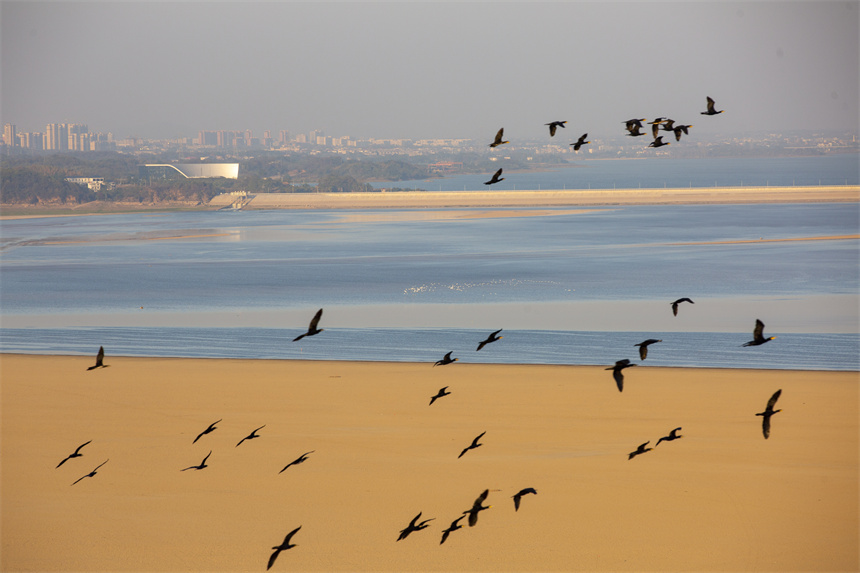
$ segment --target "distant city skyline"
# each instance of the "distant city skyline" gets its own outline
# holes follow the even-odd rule
[[[83,123],[93,132],[152,139],[196,137],[200,131],[251,131],[259,138],[267,129],[276,140],[281,130],[305,134],[315,129],[356,139],[490,139],[500,126],[516,141],[542,137],[547,121],[568,120],[567,131],[611,138],[628,118],[667,116],[694,126],[700,136],[756,131],[858,131],[858,68],[860,45],[858,2],[641,2],[463,3],[391,2],[387,3],[77,2],[25,2],[0,3],[2,54],[2,123],[15,123],[19,132],[42,132],[48,123]],[[713,97],[724,114],[703,117],[706,96]]]

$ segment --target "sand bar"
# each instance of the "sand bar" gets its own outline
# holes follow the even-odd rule
[[[271,571],[831,571],[858,569],[858,373],[639,368],[628,369],[623,394],[602,367],[483,365],[461,362],[438,368],[430,364],[122,358],[107,355],[108,368],[87,372],[93,357],[0,355],[2,438],[2,567],[3,571],[264,571],[272,547],[297,526],[296,547],[281,554]],[[441,532],[486,489],[491,490],[477,525],[456,531],[440,546]],[[769,440],[763,439],[758,413],[777,388],[783,389]],[[629,461],[626,454],[680,426],[683,437]],[[398,542],[397,535],[420,510],[431,526]],[[525,486],[537,489],[515,512],[511,495]],[[457,459],[459,452],[483,430],[482,446]],[[82,457],[54,466],[87,439]],[[429,397],[445,385],[452,394],[429,406]],[[306,462],[278,473],[288,462],[313,449]],[[219,418],[216,430],[192,444],[195,435]],[[179,471],[198,463],[212,450],[206,470]],[[264,423],[259,439],[235,444]],[[70,484],[109,458],[94,477]]]
[[[860,202],[860,186],[797,186],[793,187],[737,187],[579,190],[458,191],[335,193],[256,194],[250,201],[241,197],[245,209],[425,208],[506,207],[553,207],[597,205],[654,204],[837,202]],[[224,194],[211,199],[210,206],[230,206],[238,197]]]

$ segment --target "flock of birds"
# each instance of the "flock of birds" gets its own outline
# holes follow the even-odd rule
[[[451,533],[462,528],[459,522],[468,516],[469,527],[475,526],[480,512],[493,507],[484,504],[490,492],[488,488],[477,497],[471,507],[463,511],[442,533],[440,544],[445,543]],[[772,416],[782,410],[773,408],[782,393],[780,388],[769,398],[764,411],[754,414],[762,417],[762,431],[765,439],[769,438]],[[676,427],[665,436],[658,439],[653,448],[649,446],[650,440],[641,444],[633,451],[628,454],[628,460],[653,450],[662,442],[669,442],[682,438],[681,427]],[[401,541],[413,533],[427,528],[435,518],[421,519],[423,512],[419,512],[399,534],[396,541]],[[288,533],[281,544],[272,547],[273,552],[269,557],[267,570],[271,568],[281,552],[297,546],[291,540],[302,527],[299,526]],[[619,392],[623,391],[624,378],[623,373],[624,368],[638,366],[627,359],[621,359],[605,370],[611,370]],[[315,336],[325,330],[318,326],[324,312],[322,308],[315,313],[309,324],[307,331],[293,339],[294,342],[310,336]],[[753,339],[743,344],[744,347],[761,345],[775,338],[764,336],[764,323],[757,318],[753,333]],[[639,347],[639,358],[644,361],[648,353],[648,347],[663,341],[659,339],[648,339],[633,346]],[[522,496],[538,493],[533,487],[525,487],[512,496],[515,511],[519,510]],[[456,457],[461,458],[467,453],[483,445],[480,441],[485,435],[486,430],[475,437]],[[503,338],[500,329],[489,334],[486,339],[479,342],[476,351]],[[90,444],[91,440],[80,445],[55,467],[59,468],[70,459],[82,457],[81,449]],[[291,467],[305,462],[315,450],[311,450],[285,465],[279,474]],[[100,346],[95,363],[86,370],[109,367],[104,362],[104,348]],[[459,360],[450,351],[432,365],[435,366],[451,364]],[[266,426],[262,424],[236,443],[237,448],[246,441],[261,437],[258,432]],[[219,419],[198,433],[192,443],[217,430]],[[444,386],[434,395],[430,397],[430,407],[439,399],[450,395],[449,386]],[[207,462],[212,453],[211,449],[200,463],[179,470],[202,470],[208,467]],[[691,299],[684,297],[670,303],[673,315],[677,317],[679,305],[684,302],[695,304]],[[99,469],[106,464],[107,460],[74,482],[73,486],[88,477],[94,477]]]
[[[479,513],[493,506],[484,504],[490,492],[487,488],[476,498],[471,507],[463,511],[442,533],[440,544],[444,544],[451,533],[464,527],[459,522],[468,517],[468,525],[473,528],[477,523]],[[652,128],[653,141],[648,147],[660,147],[668,144],[658,135],[660,130],[673,132],[678,142],[692,125],[677,125],[669,118],[660,117],[648,123]],[[782,392],[778,389],[769,399],[763,412],[754,414],[762,417],[762,431],[765,439],[769,438],[772,416],[782,410],[773,409]],[[652,450],[661,443],[673,441],[683,437],[679,432],[682,428],[677,426],[665,436],[658,439],[653,448],[648,446],[651,440],[641,444],[633,451],[628,454],[628,460]],[[291,540],[301,530],[300,526],[288,532],[281,544],[272,547],[273,552],[268,559],[267,570],[272,567],[281,552],[297,546]],[[423,512],[419,512],[398,535],[397,542],[405,539],[412,533],[428,528],[433,518],[421,520]],[[611,371],[619,392],[623,391],[624,381],[623,369],[638,365],[627,359],[622,359],[606,369]],[[325,331],[318,326],[324,312],[321,307],[310,321],[307,331],[294,338],[293,343]],[[764,323],[757,318],[753,333],[753,339],[741,346],[758,346],[776,338],[764,336]],[[644,118],[624,121],[629,136],[642,136]],[[486,433],[486,430],[475,437],[456,457],[461,458],[467,453],[483,445],[480,441]],[[640,359],[644,361],[648,354],[648,347],[663,340],[651,338],[637,344]],[[522,489],[512,496],[515,511],[519,510],[522,496],[538,493],[533,487]],[[500,329],[489,334],[486,339],[479,342],[476,351],[503,338]],[[459,360],[450,350],[439,360],[434,363],[433,367],[451,364]],[[305,462],[315,450],[311,450],[285,465],[279,474],[291,467]],[[70,459],[82,457],[81,449],[90,444],[91,440],[79,446],[56,466],[58,468]],[[109,367],[104,362],[104,348],[100,346],[95,363],[86,370]],[[452,394],[446,385],[430,398],[430,406],[440,399]],[[212,453],[211,449],[200,463],[179,470],[202,470],[208,467],[207,462]],[[680,303],[695,304],[690,298],[684,297],[670,303],[673,315],[677,316]],[[264,425],[255,429],[237,443],[236,448],[246,441],[259,438]],[[564,128],[567,121],[555,121],[547,124],[551,137],[555,135],[558,127]],[[497,132],[491,148],[508,143],[504,138],[504,127]],[[200,432],[192,443],[217,429],[219,419]],[[589,143],[586,132],[570,145],[576,150]],[[94,477],[99,469],[110,460],[105,460],[90,472],[76,480],[72,486],[89,477]],[[724,112],[715,110],[714,100],[708,97],[706,115],[715,115]],[[504,179],[501,167],[485,185],[492,185]]]
[[[659,117],[646,124],[651,126],[653,141],[647,146],[657,148],[671,144],[663,141],[663,136],[658,134],[661,130],[673,133],[677,143],[681,140],[682,135],[689,135],[689,130],[693,125],[675,124],[675,120],[665,117]],[[644,126],[645,118],[634,118],[622,122],[625,126],[628,136],[636,137],[647,135],[647,130]],[[703,115],[714,116],[722,113],[726,110],[715,110],[715,100],[708,96],[706,100],[707,110],[699,113]],[[504,128],[500,128],[496,134],[493,142],[488,145],[491,149],[511,142],[504,139]],[[565,128],[567,121],[554,121],[545,124],[549,129],[550,137],[554,137],[558,128]],[[588,133],[584,133],[574,143],[570,143],[574,151],[579,151],[582,146],[591,143],[586,140]],[[503,169],[499,168],[485,184],[489,186],[504,180],[502,176]]]

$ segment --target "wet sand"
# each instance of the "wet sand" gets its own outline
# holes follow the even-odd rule
[[[858,567],[858,453],[860,446],[858,373],[687,369],[640,367],[625,370],[625,391],[619,393],[610,373],[599,367],[468,364],[469,355],[449,366],[402,363],[214,360],[111,357],[108,348],[107,368],[87,372],[95,357],[0,355],[2,442],[2,571],[264,571],[271,551],[296,526],[295,547],[281,553],[271,571],[856,571]],[[486,489],[491,489],[476,526],[454,531],[443,546],[440,533]],[[782,389],[769,440],[763,439],[759,413],[775,390]],[[680,425],[682,437],[628,461],[627,454],[647,440],[651,445]],[[397,542],[398,534],[419,511],[430,527]],[[525,486],[537,489],[515,512],[511,496]],[[484,430],[483,445],[458,459],[459,452]],[[278,473],[288,462],[313,449],[306,462]],[[452,393],[429,406],[430,397],[443,385]],[[198,463],[212,450],[206,470],[179,471]],[[88,439],[80,457],[54,466]],[[216,430],[191,443],[209,424],[220,419]],[[259,438],[235,445],[263,423]],[[107,459],[96,475],[70,485]]]

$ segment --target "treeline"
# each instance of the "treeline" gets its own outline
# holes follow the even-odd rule
[[[375,190],[368,180],[400,180],[426,177],[427,168],[400,160],[361,161],[335,156],[289,156],[266,154],[244,159],[221,157],[209,161],[241,163],[239,179],[186,179],[177,173],[168,179],[138,180],[138,166],[147,163],[173,163],[177,158],[160,155],[138,156],[110,152],[97,154],[60,154],[4,157],[0,166],[0,204],[77,204],[98,200],[120,202],[152,203],[165,201],[204,202],[221,193],[241,190],[250,193],[364,192]],[[111,185],[95,193],[85,186],[64,181],[68,177],[103,177]],[[191,158],[182,158],[179,162],[193,162]]]

